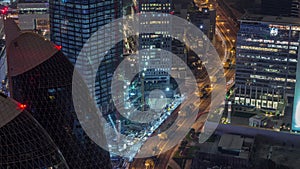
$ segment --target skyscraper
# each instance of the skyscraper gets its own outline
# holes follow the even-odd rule
[[[84,0],[80,1],[76,0],[49,0],[50,7],[49,11],[50,13],[50,24],[51,40],[57,45],[61,47],[61,50],[74,65],[77,58],[87,40],[101,27],[109,23],[114,19],[116,19],[122,16],[122,0]],[[99,107],[103,108],[103,110],[107,110],[112,105],[111,96],[110,98],[111,93],[110,89],[113,72],[122,53],[122,42],[116,42],[116,36],[122,36],[122,34],[112,34],[104,39],[97,39],[98,42],[101,42],[100,46],[90,46],[92,53],[88,56],[90,61],[99,60],[98,52],[102,52],[103,46],[115,46],[108,51],[100,67],[96,78],[98,83],[95,86],[95,99]],[[110,29],[113,32],[117,32],[123,27],[120,25],[112,25]],[[83,78],[92,78],[88,76]]]
[[[10,92],[12,97],[18,101],[25,104],[39,123],[43,126],[58,147],[70,168],[91,169],[99,168],[102,169],[107,169],[111,168],[108,152],[104,151],[89,138],[83,129],[76,115],[73,104],[72,95],[72,79],[74,67],[59,49],[61,48],[57,46],[34,33],[15,33],[12,35],[17,35],[15,39],[9,38],[12,32],[6,32],[6,36],[11,40],[8,44],[7,49],[8,71],[10,86]],[[83,85],[82,91],[88,93],[86,88]],[[88,97],[82,98],[79,95],[77,99],[88,99]],[[99,135],[104,141],[106,137]],[[91,111],[96,109],[91,106]]]
[[[238,104],[257,107],[266,112],[272,112],[272,114],[279,114],[283,115],[284,111],[286,119],[291,120],[291,111],[285,111],[285,108],[286,106],[291,107],[294,99],[296,78],[297,66],[299,50],[300,28],[300,21],[296,18],[256,15],[245,15],[240,21],[240,28],[237,39],[236,56],[236,87],[235,103]]]
[[[172,51],[172,39],[169,32],[171,30],[171,26],[169,18],[163,13],[169,14],[172,10],[172,0],[156,0],[152,1],[144,0],[140,0],[139,3],[139,10],[141,14],[141,29],[145,29],[149,23],[150,24],[157,25],[157,33],[144,33],[139,35],[139,43],[140,67],[140,71],[145,71],[144,81],[147,83],[160,83],[161,85],[165,85],[170,83],[170,76],[169,74],[172,67],[172,60],[170,55],[165,51]],[[159,21],[150,21],[146,18],[142,16],[146,12],[156,12],[160,19]],[[163,50],[150,50],[155,49],[161,49]]]
[[[84,44],[92,34],[98,30],[98,28],[110,22],[114,19],[118,18],[123,15],[121,13],[122,5],[122,1],[118,0],[87,0],[83,1],[71,0],[49,0],[50,19],[50,23],[51,41],[58,45],[62,46],[61,50],[68,58],[73,64],[76,62],[76,59],[80,52]],[[108,45],[116,43],[113,41],[105,41]]]
[[[25,105],[17,102],[1,94],[0,95],[0,140],[0,168],[28,169],[37,168],[56,168],[67,169],[69,168],[64,159],[57,146],[53,142],[47,133],[42,127],[32,116],[28,111],[24,110]]]

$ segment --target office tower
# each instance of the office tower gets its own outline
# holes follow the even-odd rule
[[[50,25],[51,39],[56,45],[61,46],[61,50],[74,65],[77,58],[85,43],[98,28],[109,23],[114,19],[116,19],[122,16],[122,0],[87,0],[83,1],[73,0],[49,0],[50,8]],[[98,39],[97,41],[102,43],[98,46],[90,46],[91,54],[88,59],[92,62],[99,59],[98,53],[102,52],[103,46],[114,46],[107,54],[100,67],[96,78],[98,83],[96,83],[95,89],[96,94],[95,99],[98,105],[103,111],[104,115],[112,107],[111,94],[111,81],[114,69],[115,69],[120,56],[121,56],[123,47],[121,42],[119,43],[115,40],[117,36],[122,36],[122,34],[116,34],[116,33],[104,39]],[[111,32],[119,32],[123,25],[112,25],[110,29]],[[92,77],[86,76],[87,79]],[[92,90],[91,85],[89,90]]]
[[[287,108],[292,106],[294,98],[295,90],[297,63],[299,51],[300,25],[299,19],[295,18],[282,17],[258,15],[245,15],[240,21],[240,28],[237,39],[236,56],[236,86],[235,103],[237,104],[257,107],[265,112],[269,112],[272,114],[284,115],[287,120],[291,120],[291,111],[285,111],[285,107]]]
[[[22,30],[34,30],[40,34],[48,38],[50,38],[50,33],[49,35],[50,30],[49,17],[49,5],[48,0],[19,0],[17,4],[17,8],[18,14],[19,25]]]
[[[188,17],[189,21],[199,28],[210,40],[213,40],[215,35],[216,21],[216,10],[212,10],[208,8],[201,8],[201,10],[200,12],[197,6],[195,6],[191,8],[190,9],[188,12]]]
[[[157,33],[144,33],[139,35],[139,55],[140,71],[144,71],[145,77],[144,75],[143,79],[146,83],[159,84],[154,86],[156,88],[160,88],[169,84],[170,82],[170,76],[169,74],[172,67],[172,59],[170,55],[165,51],[172,51],[172,39],[168,33],[172,28],[170,22],[169,17],[163,14],[172,12],[172,4],[171,0],[156,0],[152,1],[144,0],[140,0],[139,3],[139,10],[141,14],[140,20],[141,18],[140,28],[145,29],[149,23],[150,24],[157,25]],[[160,19],[159,21],[150,21],[142,15],[146,12],[156,12]],[[153,49],[163,49],[161,50],[151,50]]]
[[[57,146],[53,142],[47,133],[37,121],[33,118],[29,112],[24,109],[26,106],[13,100],[2,94],[0,94],[0,151],[0,168],[22,169],[45,168],[54,168],[67,169],[69,168],[66,163],[64,159]]]
[[[262,0],[261,3],[261,14],[268,15],[278,16],[295,17],[299,17],[300,7],[300,1],[298,0]]]
[[[118,0],[108,0],[104,1],[100,0],[89,0],[85,1],[67,0],[49,0],[50,8],[50,14],[51,36],[51,41],[58,45],[61,45],[62,47],[61,51],[66,55],[73,64],[76,62],[76,59],[82,48],[84,44],[91,35],[98,30],[98,28],[110,22],[114,19],[121,17],[122,1]],[[111,42],[107,40],[108,45],[116,43],[113,41]]]
[[[87,136],[80,123],[75,112],[72,97],[72,79],[74,67],[59,49],[60,48],[49,41],[38,35],[30,32],[21,33],[8,31],[13,29],[5,28],[8,39],[12,39],[7,47],[8,74],[10,85],[10,93],[13,98],[22,103],[27,105],[27,107],[35,118],[45,129],[58,147],[70,168],[91,169],[99,168],[102,169],[107,169],[111,168],[109,154],[97,145]],[[89,99],[87,94],[85,98],[78,92],[78,99]],[[89,93],[83,85],[81,91],[84,93]],[[92,104],[89,111],[96,113],[95,109]],[[95,124],[101,123],[94,116]],[[105,140],[104,135],[98,134],[98,136]],[[85,112],[90,115],[93,113]],[[9,24],[4,25],[9,27]],[[6,20],[8,23],[10,20]],[[13,40],[11,37],[15,37]]]

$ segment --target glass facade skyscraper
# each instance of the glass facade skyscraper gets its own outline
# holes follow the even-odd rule
[[[270,112],[282,114],[285,106],[290,106],[293,104],[296,79],[297,64],[299,51],[300,25],[299,19],[295,18],[255,15],[246,15],[241,20],[240,29],[238,35],[236,52],[237,56],[236,63],[236,88],[235,103],[245,105],[253,106],[264,110]],[[291,119],[291,113],[287,112],[284,116]]]
[[[61,45],[62,47],[61,51],[66,55],[73,64],[76,62],[76,59],[80,52],[85,42],[89,39],[92,34],[98,30],[98,28],[110,22],[114,19],[121,17],[122,1],[118,0],[77,0],[49,0],[50,10],[50,22],[51,26],[50,30],[51,34],[51,41],[58,45]],[[113,41],[107,41],[108,45],[116,43]]]
[[[57,45],[61,46],[61,50],[74,65],[77,58],[84,45],[87,41],[99,28],[122,16],[122,0],[49,0],[50,8],[50,24],[51,40]],[[108,51],[97,73],[97,82],[95,85],[95,100],[98,105],[103,111],[104,114],[111,109],[113,109],[111,97],[111,81],[114,70],[116,67],[122,52],[123,47],[121,42],[116,42],[116,36],[122,36],[122,34],[112,34],[104,39],[97,39],[97,46],[90,46],[85,50],[90,50],[89,60],[93,62],[94,60],[99,58],[97,53],[102,52],[103,46],[115,46]],[[121,32],[117,30],[122,29],[122,25],[112,25],[111,32]],[[88,69],[85,78],[89,79],[93,75],[89,75],[89,71]],[[92,91],[92,86],[90,86],[90,91]]]
[[[109,169],[111,166],[108,152],[104,151],[89,138],[83,129],[76,115],[73,104],[72,95],[72,79],[74,67],[68,59],[64,56],[62,52],[57,50],[58,47],[41,37],[33,33],[22,33],[7,46],[8,72],[10,83],[10,92],[12,97],[18,101],[27,105],[32,114],[45,129],[58,147],[70,168],[91,169],[99,168],[102,169]],[[83,86],[82,91],[88,91]],[[103,140],[106,140],[103,135]]]

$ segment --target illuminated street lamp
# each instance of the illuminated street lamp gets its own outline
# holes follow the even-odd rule
[[[146,169],[150,169],[154,168],[155,164],[154,166],[154,161],[152,159],[148,159],[145,161],[145,165]]]

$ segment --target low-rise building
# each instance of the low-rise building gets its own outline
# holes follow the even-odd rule
[[[19,20],[19,27],[23,30],[34,30],[47,37],[49,37],[50,24],[49,23],[49,5],[48,0],[20,0],[17,5],[18,16]]]

